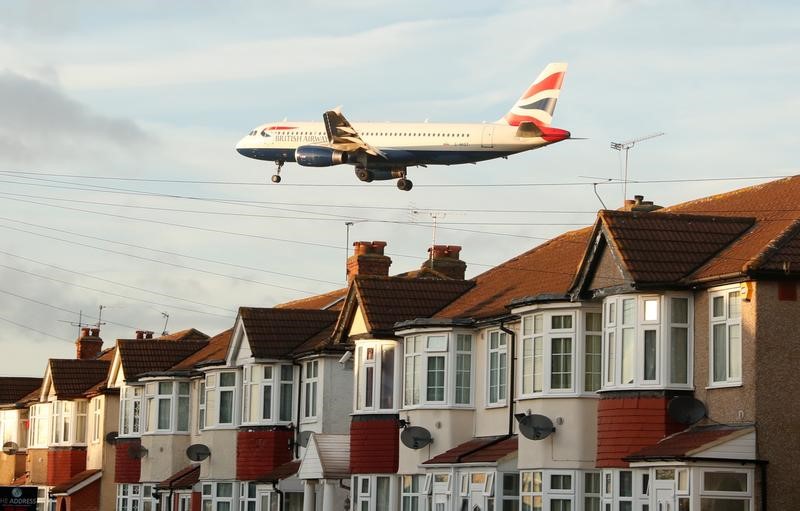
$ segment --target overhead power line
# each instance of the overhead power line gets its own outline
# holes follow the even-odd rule
[[[21,328],[27,331],[35,332],[44,336],[48,337],[64,342],[71,342],[71,341],[47,332],[42,331],[28,325],[23,324],[7,318],[0,315],[0,321],[3,321]]]

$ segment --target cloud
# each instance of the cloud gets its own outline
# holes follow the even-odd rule
[[[0,162],[7,164],[32,163],[59,163],[64,160],[89,159],[107,160],[111,152],[121,152],[130,154],[144,146],[155,144],[155,140],[132,121],[108,117],[95,113],[85,106],[71,99],[56,87],[9,71],[1,71],[0,76],[0,111],[4,112],[0,119]]]

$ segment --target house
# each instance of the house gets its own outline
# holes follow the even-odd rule
[[[41,389],[42,378],[14,377],[0,377],[0,442],[2,446],[2,452],[0,452],[0,485],[9,485],[24,477],[27,443],[28,408],[24,403],[33,397],[32,395]]]

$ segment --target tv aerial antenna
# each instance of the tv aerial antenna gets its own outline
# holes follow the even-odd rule
[[[159,313],[165,318],[164,328],[163,326],[162,336],[163,335],[167,335],[168,333],[167,327],[169,319],[169,314],[163,311]]]
[[[610,147],[615,150],[620,152],[625,151],[623,173],[622,179],[623,183],[623,202],[627,197],[628,170],[629,152],[637,143],[665,135],[664,131],[651,134],[636,138],[623,142],[611,142]]]

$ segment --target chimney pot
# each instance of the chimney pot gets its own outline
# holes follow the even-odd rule
[[[134,337],[138,340],[142,340],[144,337],[144,331],[142,330],[136,330],[135,333],[136,337]]]
[[[151,331],[146,331],[145,334],[145,339],[153,339],[153,332]]]
[[[87,327],[83,327],[85,328],[81,328],[81,337],[86,337],[90,335],[90,329]]]
[[[388,276],[391,263],[391,259],[383,253],[388,242],[383,241],[357,241],[353,243],[354,250],[353,255],[348,258],[347,263],[347,276],[348,282],[351,282],[356,275],[367,275]]]

